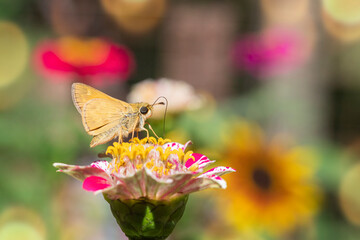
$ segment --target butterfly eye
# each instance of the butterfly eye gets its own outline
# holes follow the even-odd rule
[[[143,106],[143,107],[140,108],[140,113],[143,114],[147,114],[149,109],[148,108]]]

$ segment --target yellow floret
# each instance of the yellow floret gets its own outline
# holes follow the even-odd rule
[[[138,170],[144,166],[151,170],[155,173],[161,176],[169,174],[170,170],[176,168],[176,165],[168,162],[170,155],[176,155],[179,162],[183,164],[185,160],[192,159],[196,159],[192,156],[193,152],[189,151],[185,153],[183,149],[176,149],[172,150],[170,146],[165,149],[163,147],[164,144],[171,142],[171,140],[162,138],[156,139],[152,137],[142,139],[136,138],[131,139],[129,143],[125,142],[122,143],[114,142],[113,146],[109,146],[107,149],[106,154],[111,154],[114,160],[112,166],[114,171],[119,171],[121,167],[127,164],[126,161],[133,161],[136,163],[135,168]],[[161,162],[155,164],[155,159],[147,160],[151,151],[156,150],[159,154],[159,159]],[[195,171],[199,168],[197,165],[193,165],[190,171]]]
[[[194,151],[187,151],[189,152],[185,152],[187,153],[185,154],[183,163],[185,163],[187,160],[192,159],[195,161],[195,158],[192,156],[193,152]]]

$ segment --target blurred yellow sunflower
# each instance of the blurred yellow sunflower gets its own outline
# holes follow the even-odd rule
[[[314,155],[307,149],[298,147],[287,149],[281,141],[274,140],[267,143],[264,139],[263,134],[259,128],[249,123],[241,122],[232,127],[232,137],[228,138],[232,141],[227,143],[225,158],[231,166],[237,169],[237,173],[228,177],[229,190],[224,193],[226,202],[222,207],[225,207],[226,218],[240,230],[246,231],[253,230],[265,231],[271,234],[279,234],[288,232],[297,227],[310,221],[318,208],[321,197],[320,191],[314,180]]]

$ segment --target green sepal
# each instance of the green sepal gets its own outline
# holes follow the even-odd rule
[[[161,240],[165,239],[170,235],[177,223],[181,218],[184,212],[186,204],[188,199],[188,195],[184,195],[170,200],[152,200],[145,198],[126,200],[122,200],[118,199],[114,200],[109,199],[104,193],[104,197],[109,204],[113,215],[116,219],[119,226],[129,239],[134,240]]]

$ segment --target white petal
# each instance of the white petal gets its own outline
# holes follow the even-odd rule
[[[159,189],[161,189],[165,186],[171,185],[173,181],[171,180],[173,179],[167,179],[157,178],[152,172],[152,171],[147,168],[144,168],[146,175],[146,193],[147,197],[152,198],[150,199],[155,199],[157,194],[158,194]]]
[[[132,193],[130,192],[124,184],[120,183],[113,187],[104,189],[105,190],[100,190],[93,193],[96,194],[103,193],[105,194],[111,199],[132,199],[133,197]]]
[[[192,179],[193,175],[191,172],[184,172],[172,175],[171,175],[167,178],[172,182],[171,184],[163,185],[158,190],[156,197],[158,199],[164,199],[168,198],[177,193],[179,188],[181,188],[185,185]]]
[[[190,143],[191,145],[191,141],[187,141],[189,142],[185,143],[185,145],[179,144],[181,143],[173,142],[167,143],[163,145],[162,146],[163,149],[165,149],[169,147],[172,149],[170,150],[175,150],[180,149],[185,150]]]
[[[221,176],[228,173],[234,172],[236,171],[232,168],[230,167],[226,167],[221,166],[217,167],[216,167],[212,169],[211,169],[204,173],[197,177],[199,177],[199,178],[203,177],[207,177],[213,175]]]
[[[109,180],[110,176],[103,170],[95,167],[89,166],[91,165],[83,166],[70,165],[59,163],[55,163],[52,165],[58,168],[59,168],[58,172],[62,172],[67,174],[81,181],[90,176],[97,176],[102,177]]]
[[[101,169],[109,174],[110,174],[110,171],[108,167],[109,166],[109,162],[105,160],[100,160],[96,161],[92,163],[91,164],[92,167],[95,167]]]

